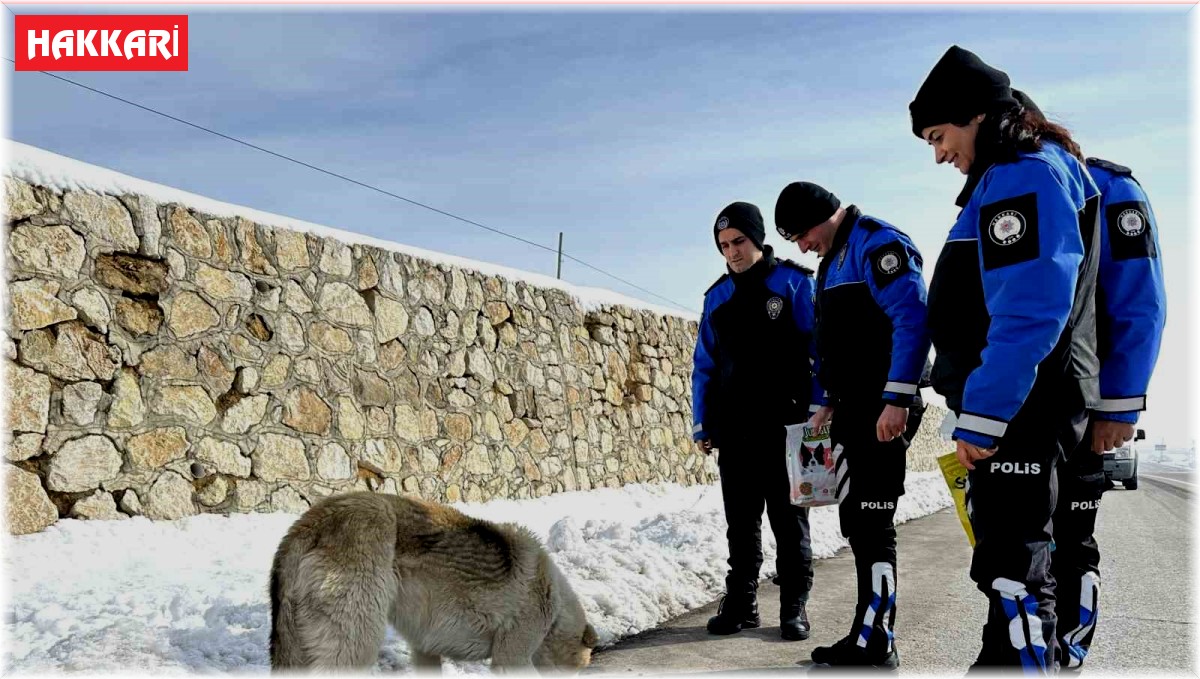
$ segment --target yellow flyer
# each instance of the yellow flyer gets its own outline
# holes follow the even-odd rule
[[[956,511],[972,548],[975,546],[975,540],[970,520],[970,512],[967,502],[967,490],[969,486],[968,470],[958,461],[955,453],[951,452],[938,458],[939,465],[955,505]]]

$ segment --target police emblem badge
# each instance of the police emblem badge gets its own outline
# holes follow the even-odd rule
[[[1130,237],[1137,236],[1143,233],[1146,227],[1147,221],[1144,215],[1137,209],[1126,209],[1119,214],[1118,219],[1118,227],[1123,234]]]
[[[999,268],[1037,259],[1039,255],[1039,215],[1036,191],[1003,199],[982,206],[979,210],[978,223],[983,269],[989,271]]]
[[[1107,205],[1104,213],[1112,260],[1117,261],[1139,258],[1157,258],[1158,250],[1154,235],[1154,226],[1151,220],[1149,206],[1143,201],[1124,201]]]
[[[990,222],[988,230],[990,237],[996,244],[1005,246],[1013,244],[1020,240],[1026,231],[1025,220],[1022,214],[1014,210],[1005,210],[996,215]]]
[[[767,310],[769,317],[773,320],[778,318],[783,308],[783,301],[780,297],[776,296],[769,299],[767,303]]]
[[[888,251],[881,256],[877,261],[877,265],[880,271],[885,274],[891,274],[896,272],[901,267],[901,261],[898,254],[893,251]]]

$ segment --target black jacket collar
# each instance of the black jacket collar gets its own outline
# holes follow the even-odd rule
[[[854,227],[862,215],[860,209],[855,205],[851,205],[846,208],[845,214],[836,232],[828,253],[826,254],[825,259],[835,256],[842,247],[848,242],[851,233]]]
[[[763,245],[763,257],[756,263],[744,272],[736,273],[730,269],[729,274],[736,287],[747,283],[757,283],[764,280],[777,263],[772,246],[768,245]]]

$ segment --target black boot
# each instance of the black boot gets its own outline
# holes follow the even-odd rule
[[[810,624],[807,616],[805,596],[798,594],[795,589],[783,584],[780,588],[780,634],[783,639],[791,641],[808,639],[810,635]]]
[[[717,635],[730,635],[745,629],[758,628],[761,623],[755,594],[745,595],[728,594],[723,596],[717,614],[709,619],[707,623],[707,629],[709,633]]]
[[[816,664],[838,667],[868,667],[894,671],[899,665],[899,656],[894,644],[889,652],[883,644],[870,644],[873,648],[863,648],[857,645],[858,635],[850,634],[830,646],[819,647],[813,650],[811,655],[812,661]]]

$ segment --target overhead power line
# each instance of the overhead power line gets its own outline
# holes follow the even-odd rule
[[[278,158],[433,212],[464,223],[558,255],[559,250],[502,230],[492,227],[353,178],[269,149],[110,93],[95,87],[47,71],[37,71],[42,74],[125,104]],[[563,252],[562,257],[683,310],[696,313],[693,309],[567,253]],[[5,57],[5,61],[15,65],[15,60]]]

